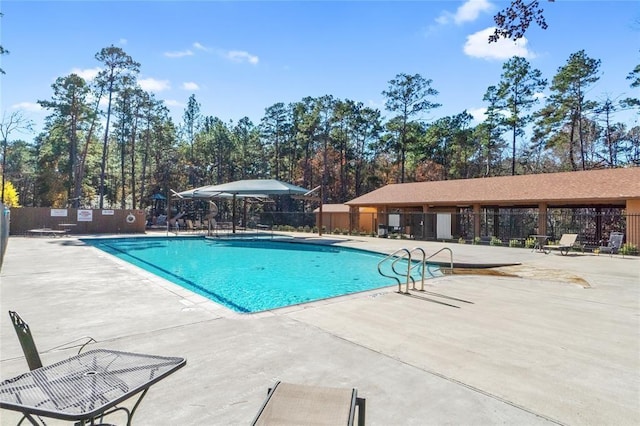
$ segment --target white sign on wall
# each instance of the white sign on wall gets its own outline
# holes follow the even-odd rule
[[[115,210],[102,210],[102,215],[104,216],[108,215],[113,216],[115,214],[114,211]]]
[[[91,210],[87,210],[79,209],[77,212],[77,221],[80,222],[91,222],[92,220],[92,215],[93,211]]]
[[[400,215],[398,214],[389,214],[388,219],[388,226],[392,228],[398,228],[400,225]]]
[[[51,209],[50,213],[51,217],[67,217],[68,213],[67,214],[67,209]]]

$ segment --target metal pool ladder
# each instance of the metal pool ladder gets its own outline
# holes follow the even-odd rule
[[[403,293],[402,290],[403,279],[406,284],[404,293],[408,295],[410,282],[413,290],[416,290],[415,279],[411,273],[416,267],[421,277],[421,284],[420,291],[424,291],[425,274],[427,270],[427,261],[442,252],[448,251],[450,256],[450,273],[453,273],[453,253],[451,249],[447,247],[442,248],[431,255],[427,257],[423,248],[417,247],[412,249],[402,248],[390,254],[383,259],[378,263],[378,271],[381,275],[395,280],[398,285],[398,292]],[[386,273],[382,271],[382,265],[389,263],[392,274]],[[419,259],[414,259],[416,252],[419,256]],[[404,268],[404,262],[406,262],[406,268]]]

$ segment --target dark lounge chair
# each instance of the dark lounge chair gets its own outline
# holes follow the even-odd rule
[[[607,246],[599,246],[599,252],[602,253],[617,254],[623,244],[624,234],[620,232],[611,232],[609,238]]]

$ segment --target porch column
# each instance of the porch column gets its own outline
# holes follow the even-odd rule
[[[378,236],[388,236],[388,206],[377,206],[377,214],[378,220],[376,232],[377,232]],[[384,232],[380,235],[380,227],[382,224],[384,228]]]
[[[539,203],[538,208],[538,235],[547,235],[547,203]]]
[[[357,207],[349,206],[348,221],[349,227],[348,234],[352,236],[352,231],[354,228],[354,223],[357,228],[359,228],[359,223],[358,225],[359,218],[357,217],[356,216],[354,221],[354,216],[359,209],[359,207]]]
[[[640,247],[640,199],[630,199],[626,201],[626,206],[625,211],[627,219],[626,224],[626,242],[633,244],[637,247]]]
[[[430,212],[431,208],[430,206],[426,204],[422,206],[422,217],[420,229],[421,239],[426,241],[427,237],[427,229],[429,221],[427,220],[428,218],[428,213]]]
[[[473,205],[473,209],[474,221],[473,219],[474,227],[474,239],[477,238],[481,237],[481,205],[479,204],[475,204]]]

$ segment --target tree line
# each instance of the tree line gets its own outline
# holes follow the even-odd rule
[[[382,92],[389,117],[359,101],[330,96],[306,97],[290,104],[280,102],[267,107],[258,124],[245,117],[228,123],[216,117],[202,115],[196,95],[190,95],[180,123],[175,123],[162,101],[136,83],[141,65],[120,48],[113,45],[100,50],[95,56],[102,71],[90,82],[75,74],[60,77],[53,83],[51,97],[37,102],[49,112],[43,131],[30,142],[10,139],[11,132],[21,125],[21,116],[13,114],[1,122],[3,178],[17,191],[18,203],[23,206],[119,208],[145,208],[151,204],[153,194],[243,179],[274,178],[310,188],[322,185],[324,202],[341,203],[390,183],[481,177],[640,165],[640,126],[630,127],[614,118],[619,110],[640,109],[639,99],[593,99],[590,89],[599,81],[601,63],[582,50],[572,54],[549,81],[522,56],[507,60],[495,85],[488,86],[482,100],[486,103],[485,120],[476,125],[469,112],[431,119],[441,105],[433,81],[421,75],[397,74]],[[624,75],[632,88],[640,87],[640,65]],[[540,94],[548,89],[549,94],[542,100]]]

